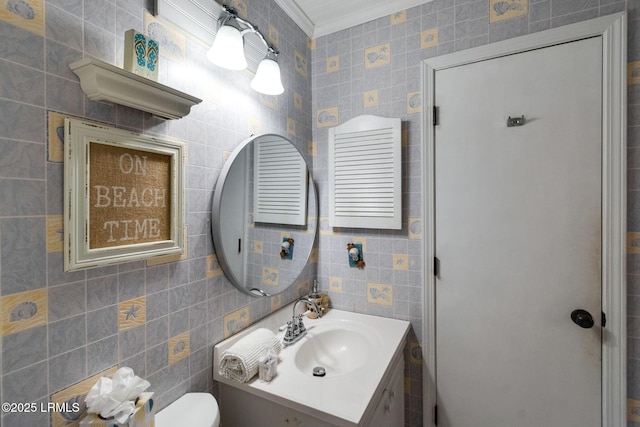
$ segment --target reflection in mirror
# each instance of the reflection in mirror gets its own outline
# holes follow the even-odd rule
[[[267,134],[250,138],[242,143],[233,153],[224,166],[215,188],[212,209],[212,234],[218,261],[228,279],[240,290],[253,296],[269,296],[282,292],[298,280],[306,266],[314,243],[317,225],[317,199],[316,190],[303,157],[291,142],[279,135]]]

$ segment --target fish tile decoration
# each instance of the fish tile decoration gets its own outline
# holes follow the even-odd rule
[[[490,22],[492,23],[525,15],[528,13],[528,0],[490,0]]]
[[[262,267],[262,284],[274,286],[279,286],[279,270],[276,268],[266,267]]]
[[[125,32],[124,43],[124,69],[128,71],[155,81],[158,81],[158,69],[159,49],[158,42],[132,29]]]

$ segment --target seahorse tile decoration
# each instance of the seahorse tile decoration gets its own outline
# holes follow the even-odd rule
[[[125,32],[124,61],[124,69],[141,76],[157,81],[158,75],[159,44],[155,40],[148,38],[143,34],[132,29]]]

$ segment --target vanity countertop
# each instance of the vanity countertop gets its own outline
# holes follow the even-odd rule
[[[228,385],[339,426],[359,426],[378,390],[382,387],[392,373],[392,362],[402,357],[405,340],[410,326],[409,322],[405,321],[332,309],[319,319],[303,318],[308,332],[298,343],[283,348],[279,356],[278,375],[270,382],[261,381],[257,375],[246,384],[227,379],[218,373],[219,361],[224,351],[240,339],[259,328],[266,328],[278,333],[280,339],[284,333],[277,330],[291,319],[292,304],[255,323],[243,331],[221,342],[214,347],[214,380]],[[315,350],[311,357],[318,357],[327,362],[325,377],[314,377],[310,371],[314,362],[305,359],[311,349]],[[330,354],[314,354],[324,352],[326,346],[333,348],[327,350]],[[337,366],[330,366],[333,356]],[[311,345],[310,340],[322,338]],[[332,337],[341,342],[331,343]]]

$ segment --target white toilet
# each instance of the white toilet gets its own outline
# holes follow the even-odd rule
[[[187,393],[160,411],[155,416],[155,427],[173,427],[178,426],[201,427],[218,427],[220,423],[220,414],[218,405],[216,399],[210,393]]]

